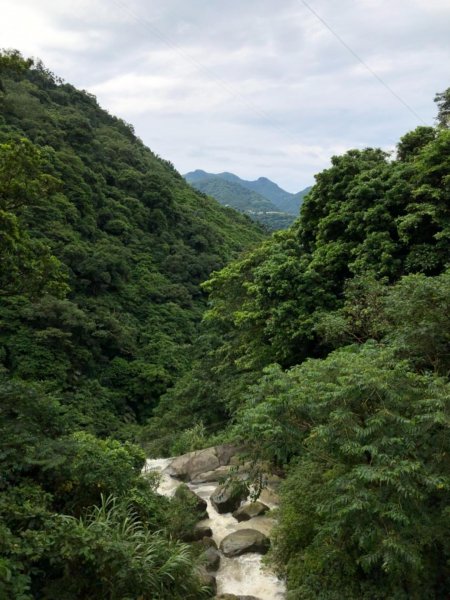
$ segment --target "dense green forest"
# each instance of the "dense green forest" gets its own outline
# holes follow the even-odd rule
[[[190,189],[171,164],[158,158],[138,140],[130,126],[100,109],[94,97],[59,80],[39,62],[23,59],[17,52],[3,52],[0,59],[0,597],[7,600],[182,599],[211,597],[197,576],[195,550],[183,542],[197,518],[188,497],[169,500],[156,495],[156,481],[141,476],[146,450],[156,456],[207,446],[218,439],[242,442],[250,459],[283,475],[279,521],[268,560],[287,578],[289,600],[427,600],[447,598],[450,587],[450,252],[450,89],[437,95],[437,127],[420,127],[401,138],[395,158],[378,149],[353,150],[331,159],[331,167],[318,174],[293,227],[268,237],[247,218]]]
[[[316,175],[316,182],[303,204],[300,217],[289,230],[277,233],[241,259],[216,272],[204,286],[211,299],[192,369],[163,397],[148,428],[148,436],[161,436],[154,450],[170,452],[180,440],[177,426],[186,428],[181,437],[195,445],[207,444],[209,432],[224,429],[230,439],[243,441],[253,459],[284,473],[278,528],[270,560],[288,580],[288,598],[310,600],[445,599],[450,589],[450,309],[450,132],[449,128],[450,94],[450,89],[436,96],[439,111],[436,128],[421,126],[400,139],[395,158],[380,149],[353,150],[332,158],[331,167]]]
[[[41,65],[28,65],[6,56],[2,63],[0,140],[2,144],[1,193],[4,229],[8,232],[2,269],[2,362],[9,374],[27,380],[43,380],[68,393],[67,404],[74,404],[68,396],[78,393],[77,406],[85,397],[88,401],[82,411],[85,421],[92,412],[92,428],[110,432],[114,429],[114,415],[129,414],[130,421],[147,416],[163,391],[185,370],[193,334],[206,301],[198,285],[240,251],[261,239],[264,235],[245,218],[193,192],[171,165],[155,156],[135,137],[132,128],[99,108],[94,97],[59,81]],[[98,413],[106,412],[103,426]]]
[[[178,541],[195,521],[195,511],[179,499],[169,502],[156,495],[154,482],[139,477],[146,455],[130,443],[163,394],[189,366],[191,348],[205,304],[205,294],[199,284],[243,250],[263,239],[264,233],[247,218],[195,192],[168,162],[157,157],[135,136],[132,127],[101,109],[93,96],[59,80],[38,61],[26,60],[16,51],[0,53],[0,479],[0,597],[12,600],[94,598],[200,598],[203,592],[193,569],[192,551]]]

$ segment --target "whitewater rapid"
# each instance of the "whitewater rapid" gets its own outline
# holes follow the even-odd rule
[[[285,585],[267,567],[263,567],[260,553],[248,553],[234,558],[227,558],[222,555],[219,570],[210,574],[216,577],[218,595],[226,593],[238,595],[251,595],[256,597],[260,600],[285,600]],[[187,483],[190,489],[207,502],[208,519],[204,519],[201,523],[210,527],[213,533],[213,540],[219,545],[222,539],[230,533],[239,529],[254,528],[268,536],[274,523],[272,518],[264,516],[256,517],[248,521],[239,523],[230,513],[220,514],[211,506],[210,497],[219,482],[212,482],[203,484],[197,484]],[[147,459],[145,471],[150,472],[154,471],[160,473],[160,483],[157,491],[162,495],[170,497],[174,495],[176,489],[181,483],[168,474],[167,470],[173,459],[166,459]],[[274,503],[269,500],[263,500],[271,508],[275,507]]]

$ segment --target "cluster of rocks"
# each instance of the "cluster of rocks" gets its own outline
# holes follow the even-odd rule
[[[237,448],[230,444],[226,444],[218,446],[212,447],[182,455],[175,458],[170,465],[168,471],[171,476],[186,482],[191,481],[194,483],[202,483],[206,481],[217,481],[219,477],[227,475],[234,463],[232,459],[236,454]],[[226,469],[219,469],[224,466]]]
[[[229,475],[238,473],[240,477],[234,477],[234,482],[218,485],[210,497],[211,504],[219,514],[231,513],[238,522],[247,521],[265,514],[270,508],[261,501],[245,502],[247,495],[247,488],[241,483],[245,478],[245,472],[237,470],[238,460],[236,456],[237,448],[231,445],[223,445],[189,453],[175,458],[168,469],[170,475],[186,483],[179,486],[175,494],[189,495],[194,500],[193,504],[205,518],[207,503],[185,484],[189,482],[194,485],[221,481]],[[212,537],[211,529],[200,522],[195,528],[190,540],[202,545],[204,562],[199,573],[203,583],[216,592],[216,583],[213,573],[219,569],[221,554],[227,557],[236,557],[248,552],[266,553],[270,545],[269,538],[256,529],[249,528],[239,529],[231,533],[221,540],[218,548]],[[253,596],[238,596],[231,594],[220,594],[215,600],[259,600]]]

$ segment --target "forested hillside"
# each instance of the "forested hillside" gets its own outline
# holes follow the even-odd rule
[[[145,456],[138,447],[117,441],[135,438],[139,424],[149,416],[162,395],[189,366],[193,338],[206,303],[200,285],[211,273],[263,238],[263,232],[247,218],[193,191],[169,163],[156,156],[135,136],[132,127],[101,109],[93,96],[59,80],[40,63],[23,59],[17,51],[0,53],[0,421],[0,597],[12,600],[94,598],[199,598],[203,593],[193,570],[193,553],[178,541],[195,521],[194,513],[179,500],[170,502],[156,496],[154,483],[139,477]]]
[[[311,187],[307,187],[297,193],[293,194],[288,192],[266,177],[261,177],[253,181],[243,179],[232,173],[226,172],[215,174],[198,169],[185,174],[185,179],[195,187],[203,186],[208,182],[225,182],[233,186],[232,189],[242,190],[246,190],[255,195],[253,198],[264,199],[269,202],[272,209],[280,211],[289,215],[298,216],[300,207],[306,195],[310,191]]]
[[[310,189],[310,186],[294,194],[290,193],[283,189],[266,177],[261,177],[254,181],[240,180],[241,185],[262,195],[268,199],[273,203],[281,210],[293,215],[297,216],[300,207],[304,198]],[[223,176],[230,175],[225,173]]]
[[[94,97],[59,81],[41,65],[15,67],[12,58],[3,58],[1,78],[1,110],[0,139],[2,143],[1,190],[3,207],[11,230],[11,254],[2,276],[3,325],[0,340],[4,348],[3,363],[9,374],[29,380],[47,380],[55,386],[95,401],[95,413],[104,410],[133,417],[147,415],[162,393],[185,368],[188,347],[204,304],[199,284],[238,252],[261,239],[263,235],[246,219],[193,192],[169,163],[158,158],[135,137],[132,128],[99,108]],[[18,250],[28,254],[28,264],[16,259]]]
[[[450,89],[436,97],[439,111],[436,127],[420,127],[401,138],[395,159],[379,149],[354,150],[332,158],[331,167],[318,174],[293,227],[276,235],[214,275],[204,287],[209,293],[210,302],[193,367],[162,400],[148,429],[148,436],[160,435],[156,449],[170,451],[181,437],[176,428],[185,427],[182,438],[194,445],[208,444],[210,431],[243,443],[256,464],[261,461],[287,476],[282,487],[279,525],[271,555],[272,563],[287,577],[289,598],[307,600],[419,600],[446,599],[450,588],[450,379],[450,136],[449,123]]]

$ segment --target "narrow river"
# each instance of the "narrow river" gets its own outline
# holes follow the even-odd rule
[[[238,595],[249,595],[254,596],[260,600],[283,600],[285,596],[285,585],[266,568],[262,566],[260,554],[248,553],[234,558],[227,558],[222,555],[219,570],[214,575],[217,581],[217,594],[228,593]],[[255,517],[249,521],[239,522],[229,513],[220,514],[211,506],[210,497],[219,482],[213,482],[205,484],[188,484],[191,489],[207,502],[208,518],[201,523],[209,526],[213,533],[213,538],[218,545],[225,536],[239,529],[253,528],[269,535],[274,520],[265,516]],[[158,492],[166,496],[172,496],[180,483],[165,472],[173,459],[148,459],[146,465],[146,471],[156,471],[162,474]],[[275,505],[265,498],[264,502],[272,509]]]

